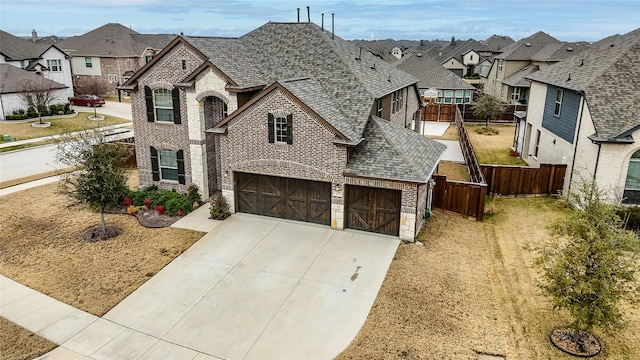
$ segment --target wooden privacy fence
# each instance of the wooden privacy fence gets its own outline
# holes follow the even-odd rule
[[[485,183],[482,172],[479,165],[471,142],[462,117],[460,111],[456,108],[455,122],[457,129],[459,142],[470,176],[472,182],[481,184]]]
[[[563,188],[567,164],[541,164],[539,168],[524,167],[516,166],[490,165],[480,165],[485,180],[487,184],[487,195],[495,196],[496,195],[508,196],[529,195],[538,195],[543,194],[548,195],[557,194],[561,192]]]
[[[433,177],[435,184],[432,201],[432,207],[459,214],[465,217],[474,219],[479,221],[483,221],[485,199],[486,195],[487,185],[485,184],[467,182],[447,181],[445,175],[434,175]]]
[[[485,120],[477,117],[473,112],[473,104],[433,104],[425,107],[422,112],[422,121],[455,122],[456,111],[460,111],[463,119],[468,122],[485,122]],[[505,112],[501,115],[499,119],[491,120],[491,122],[513,122],[514,111],[526,111],[527,107],[526,105],[505,105]]]

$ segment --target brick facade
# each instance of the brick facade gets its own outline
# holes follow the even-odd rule
[[[198,145],[190,143],[189,132],[190,120],[188,116],[186,96],[185,90],[180,89],[180,101],[181,125],[170,122],[147,122],[147,110],[145,98],[144,87],[149,86],[152,90],[160,88],[172,90],[175,84],[182,80],[202,64],[203,60],[186,47],[178,45],[159,60],[157,64],[144,73],[138,80],[137,90],[131,92],[131,101],[134,129],[136,136],[136,154],[138,161],[139,183],[142,188],[155,183],[160,187],[167,189],[174,189],[180,192],[185,192],[188,185],[193,182],[191,160],[192,145]],[[150,153],[151,146],[157,149],[184,150],[185,179],[187,184],[181,185],[174,181],[153,181],[151,168]],[[186,70],[181,66],[184,59]]]

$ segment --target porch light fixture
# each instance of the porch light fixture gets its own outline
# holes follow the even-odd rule
[[[342,185],[339,183],[335,183],[334,186],[335,191],[341,191],[342,189]]]
[[[229,177],[230,173],[228,170],[225,170],[224,173],[224,177],[227,178]]]

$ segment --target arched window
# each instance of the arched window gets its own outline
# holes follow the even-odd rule
[[[629,162],[627,175],[624,190],[623,198],[622,202],[626,204],[640,204],[640,150],[637,150],[631,157]]]

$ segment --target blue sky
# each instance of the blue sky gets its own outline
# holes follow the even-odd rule
[[[188,35],[223,36],[239,36],[256,28],[269,21],[297,21],[296,8],[300,8],[301,21],[307,21],[306,7],[310,5],[311,21],[321,24],[321,13],[325,13],[325,28],[331,27],[331,13],[335,13],[335,34],[346,39],[438,39],[449,40],[453,35],[458,39],[485,39],[493,34],[508,35],[517,40],[542,30],[562,41],[596,41],[609,35],[626,33],[640,26],[640,0],[476,0],[472,1],[410,0],[356,0],[352,1],[316,0],[293,1],[275,0],[63,0],[0,0],[0,28],[17,36],[30,36],[32,28],[41,36],[51,35],[66,36],[80,35],[110,22],[120,23],[142,33],[184,33]]]

